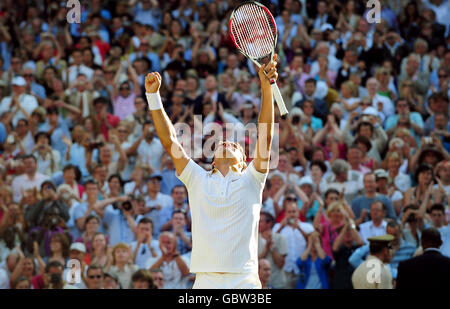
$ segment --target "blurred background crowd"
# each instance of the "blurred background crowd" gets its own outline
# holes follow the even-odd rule
[[[159,71],[163,79],[161,94],[165,108],[173,123],[204,126],[213,122],[223,126],[233,124],[234,128],[257,123],[260,101],[259,83],[255,66],[236,50],[227,32],[230,12],[240,1],[232,0],[158,0],[81,1],[81,23],[68,23],[66,1],[40,0],[6,0],[0,2],[0,288],[191,288],[195,275],[188,273],[191,244],[190,215],[186,189],[176,176],[174,166],[157,137],[145,99],[144,76],[151,71]],[[278,84],[290,114],[282,119],[276,107],[276,131],[272,167],[264,190],[259,240],[260,278],[265,288],[352,288],[351,275],[368,254],[368,238],[388,233],[395,237],[389,269],[395,282],[399,262],[421,253],[421,232],[430,226],[439,230],[442,238],[441,252],[450,257],[449,203],[450,187],[449,79],[450,67],[450,0],[380,0],[380,21],[368,23],[366,1],[340,0],[277,0],[262,1],[274,15],[278,29]],[[250,129],[240,140],[249,155],[257,134]],[[82,271],[82,280],[70,280],[73,261]],[[195,160],[208,170],[212,159],[202,155]],[[216,135],[206,132],[196,137],[202,144]]]

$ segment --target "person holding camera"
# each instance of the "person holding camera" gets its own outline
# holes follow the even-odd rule
[[[41,191],[42,199],[37,204],[29,206],[26,211],[25,216],[29,229],[37,228],[41,228],[46,231],[49,230],[56,230],[60,227],[66,228],[66,222],[70,219],[68,206],[62,201],[61,196],[56,193],[56,189],[54,185],[51,181],[44,181],[41,186]]]
[[[286,288],[293,289],[296,287],[300,274],[299,268],[296,264],[297,258],[302,255],[307,245],[308,235],[314,231],[314,227],[310,224],[299,220],[299,210],[296,201],[290,201],[285,203],[285,218],[279,223],[277,223],[273,226],[272,231],[285,237],[288,245],[287,254],[285,258],[285,263],[283,269],[285,271],[286,279]]]
[[[100,217],[107,226],[106,232],[110,237],[110,243],[113,247],[116,244],[121,242],[130,243],[136,240],[136,230],[135,211],[129,196],[119,196],[121,197],[110,198],[100,201],[94,206],[97,210]],[[113,205],[117,202],[121,202],[117,206]]]

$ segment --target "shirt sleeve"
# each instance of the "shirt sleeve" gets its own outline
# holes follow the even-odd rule
[[[248,172],[252,177],[260,186],[264,186],[268,173],[262,173],[256,170],[256,169],[254,166],[254,161],[252,161],[248,166],[247,168]]]
[[[179,176],[176,172],[176,177],[182,181],[185,186],[189,189],[194,182],[195,184],[206,171],[192,160],[190,158],[188,163],[185,167],[180,175]]]

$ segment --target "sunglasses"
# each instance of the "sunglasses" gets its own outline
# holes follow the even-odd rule
[[[102,278],[102,275],[95,275],[97,276],[90,275],[92,276],[87,276],[91,279],[95,279],[93,278],[100,279]]]
[[[119,90],[130,90],[130,88],[128,87],[123,87],[119,88]]]
[[[440,74],[439,73],[438,78],[445,78],[448,76],[445,74]]]
[[[297,201],[297,198],[293,197],[286,197],[286,200],[289,201]]]

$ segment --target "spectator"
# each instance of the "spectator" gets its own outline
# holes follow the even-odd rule
[[[364,243],[359,234],[354,223],[350,220],[345,220],[344,227],[340,230],[339,234],[333,243],[332,249],[333,257],[335,261],[334,272],[333,278],[330,286],[334,289],[352,289],[352,284],[351,279],[354,268],[349,262],[349,258],[358,248],[364,244]]]
[[[187,202],[187,191],[185,185],[178,185],[172,188],[171,196],[174,204],[167,207],[162,208],[159,218],[161,226],[162,231],[170,230],[172,227],[172,216],[175,211],[180,211],[186,214],[186,228],[190,230],[190,215],[189,206]]]
[[[121,289],[121,286],[117,275],[106,272],[105,271],[104,276],[103,285],[104,289]]]
[[[259,278],[261,282],[262,289],[268,289],[272,288],[269,283],[269,280],[271,276],[271,265],[269,261],[265,259],[261,258],[259,260],[259,267],[258,265],[259,273]]]
[[[353,200],[351,204],[353,212],[354,212],[355,218],[360,219],[361,223],[367,221],[367,212],[374,201],[379,201],[383,204],[386,209],[386,216],[389,218],[396,219],[395,211],[391,201],[389,198],[376,192],[376,177],[374,173],[369,173],[364,176],[363,180],[364,184],[364,193]]]
[[[42,174],[37,171],[37,161],[35,157],[31,155],[28,155],[23,158],[24,168],[24,174],[16,177],[13,181],[11,185],[13,190],[14,196],[14,201],[19,202],[23,195],[23,190],[35,188],[40,188],[41,184],[45,181],[49,179],[46,175]]]
[[[428,229],[424,230],[421,243],[424,250],[423,254],[400,263],[398,269],[398,275],[396,288],[400,289],[408,288],[412,286],[417,287],[424,287],[431,288],[443,285],[450,272],[450,258],[443,256],[439,249],[442,243],[441,236],[438,230],[431,228]],[[422,270],[426,268],[426,272]]]
[[[329,285],[327,273],[332,260],[323,250],[320,244],[320,237],[315,231],[308,236],[308,246],[299,259],[297,260],[297,264],[302,274],[297,284],[297,289],[328,289]]]
[[[153,239],[153,223],[151,219],[145,217],[140,219],[137,225],[137,241],[131,243],[131,247],[133,254],[134,259],[134,263],[142,269],[146,267],[146,263],[149,258],[158,256],[162,253],[160,252],[158,240]]]
[[[369,238],[386,234],[386,229],[387,223],[384,219],[386,214],[387,207],[379,200],[374,200],[370,205],[370,216],[371,220],[363,223],[356,222],[359,224],[359,231],[362,239],[366,243]]]
[[[86,274],[87,274],[85,281],[87,289],[103,289],[104,281],[104,274],[101,266],[100,266],[93,264],[88,267]]]
[[[296,202],[290,201],[285,204],[285,217],[281,222],[275,224],[272,230],[274,233],[278,233],[282,235],[286,238],[288,250],[285,260],[284,268],[287,283],[285,287],[293,289],[297,284],[300,274],[298,266],[296,264],[296,259],[301,256],[306,248],[308,235],[314,231],[314,229],[312,225],[308,223],[300,222],[298,218],[299,216],[299,211]]]
[[[161,210],[166,207],[170,207],[173,203],[173,202],[171,197],[160,192],[162,176],[158,172],[151,175],[147,184],[148,194],[145,199],[146,212],[145,216],[151,218],[154,224],[155,228],[153,232],[153,236],[156,237],[158,236],[161,229],[160,216]]]
[[[139,268],[138,266],[131,262],[132,256],[131,252],[131,248],[125,243],[116,243],[109,252],[108,263],[105,268],[106,272],[117,275],[121,286],[126,289],[132,288],[132,282],[131,280],[132,274],[136,272]]]
[[[170,232],[164,232],[159,235],[159,244],[161,252],[160,256],[154,258],[150,258],[147,262],[147,267],[151,271],[160,267],[164,275],[164,289],[170,289],[177,288],[179,289],[186,288],[186,280],[189,273],[189,269],[184,259],[177,250],[177,244],[175,235]]]
[[[416,245],[406,241],[405,241],[403,237],[403,233],[400,225],[394,220],[388,219],[386,229],[386,233],[395,237],[392,243],[393,251],[393,256],[391,262],[387,265],[391,273],[394,280],[397,278],[398,268],[399,263],[412,257],[413,257],[416,251]],[[348,261],[355,269],[364,262],[364,258],[368,257],[369,251],[369,244],[365,244],[354,251],[352,255],[348,257]]]
[[[285,264],[285,259],[288,249],[286,239],[284,235],[277,233],[273,233],[272,229],[275,222],[274,217],[269,213],[265,212],[261,212],[259,227],[258,249],[260,265],[260,279],[265,282],[265,286],[262,281],[263,288],[268,285],[272,288],[280,289],[286,287],[286,277],[283,269]],[[268,278],[265,277],[269,274]],[[262,266],[265,269],[261,269]]]
[[[152,275],[154,282],[155,285],[157,289],[164,289],[164,275],[161,269],[156,268],[151,270],[150,271],[150,272]]]
[[[153,278],[149,270],[144,269],[140,269],[134,273],[131,278],[134,290],[135,289],[155,289],[158,287],[153,283]]]

